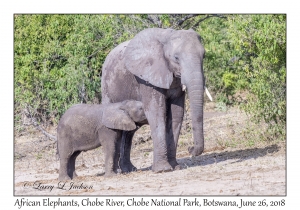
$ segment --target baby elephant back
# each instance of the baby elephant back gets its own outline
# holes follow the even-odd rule
[[[66,135],[70,137],[75,141],[81,141],[80,139],[84,139],[88,140],[90,139],[94,139],[97,131],[102,126],[101,121],[102,109],[100,105],[96,106],[81,104],[75,105],[68,109],[62,117],[58,125],[58,135]]]

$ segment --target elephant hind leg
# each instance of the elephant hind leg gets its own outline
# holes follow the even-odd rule
[[[70,161],[68,156],[67,158],[64,157],[60,157],[60,164],[59,175],[58,180],[61,181],[69,180],[71,179],[71,175],[70,177],[68,171],[69,161]]]
[[[68,173],[69,177],[71,177],[73,179],[77,177],[78,175],[76,174],[75,167],[75,163],[76,159],[81,152],[82,151],[75,151],[71,156],[68,163]]]

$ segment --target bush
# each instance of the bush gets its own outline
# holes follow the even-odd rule
[[[24,109],[28,109],[31,113],[40,123],[55,124],[63,113],[73,104],[80,103],[97,103],[101,102],[100,83],[101,67],[108,53],[118,44],[133,37],[138,32],[147,27],[152,27],[151,23],[145,21],[146,16],[140,15],[15,15],[14,20],[14,66],[15,108],[14,113],[17,131],[23,129],[23,125],[22,114],[24,114]]]
[[[215,92],[218,103],[235,104],[239,105],[258,123],[261,121],[268,123],[272,138],[284,139],[286,126],[286,15],[226,15],[226,19],[222,18],[211,18],[201,23],[197,30],[203,39],[206,52],[206,58],[204,61],[204,70],[206,77],[207,86]],[[248,97],[241,103],[234,97],[236,92],[246,92]]]
[[[235,65],[239,76],[245,78],[247,82],[245,88],[250,92],[247,103],[243,104],[243,108],[252,115],[254,119],[258,122],[262,120],[269,124],[269,128],[273,131],[274,138],[284,139],[286,127],[286,15],[236,15],[229,16],[227,24],[228,26],[228,36],[231,43],[234,48],[235,56],[239,57],[239,61]]]
[[[65,83],[65,91],[55,91],[59,88],[64,89],[61,79],[65,78],[66,72],[60,70],[66,67],[69,56],[64,50],[67,38],[73,31],[74,19],[69,16],[59,15],[15,15],[14,34],[14,76],[15,98],[15,116],[18,125],[20,116],[24,108],[28,106],[35,110],[37,115],[41,118],[48,118],[60,112],[66,98],[72,90],[68,89]]]

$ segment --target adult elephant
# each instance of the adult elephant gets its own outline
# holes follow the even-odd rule
[[[147,120],[150,126],[154,149],[152,170],[155,172],[167,171],[180,168],[176,160],[176,149],[184,113],[185,88],[187,88],[188,94],[190,101],[194,146],[188,150],[194,156],[198,156],[203,152],[204,148],[203,123],[203,101],[204,87],[203,60],[205,51],[200,41],[199,35],[194,30],[178,30],[154,28],[150,28],[142,31],[135,36],[132,40],[122,43],[112,50],[107,57],[103,65],[101,82],[102,90],[102,103],[114,103],[129,99],[137,100],[142,102]],[[128,172],[134,170],[135,168],[130,161],[130,151],[132,142],[132,138],[136,130],[132,131],[123,131],[123,137],[126,143],[122,147],[120,166],[123,172]]]

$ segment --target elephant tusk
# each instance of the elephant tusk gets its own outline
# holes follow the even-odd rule
[[[184,85],[182,85],[182,91],[186,91],[186,86]]]
[[[213,101],[212,97],[209,92],[206,86],[205,88],[205,92],[211,101]]]

